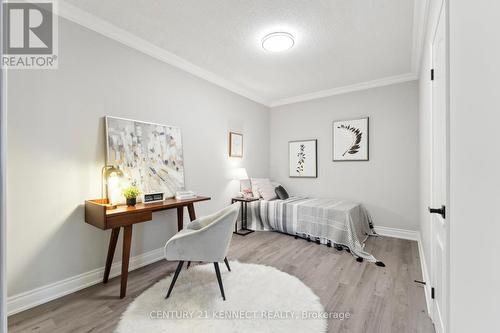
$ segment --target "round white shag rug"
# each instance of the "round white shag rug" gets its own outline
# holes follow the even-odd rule
[[[261,265],[240,263],[236,261],[230,262],[231,273],[223,263],[219,264],[222,275],[226,301],[222,300],[213,264],[195,265],[186,270],[185,265],[180,273],[169,299],[164,298],[170,284],[173,274],[154,285],[139,296],[130,304],[124,313],[115,333],[155,333],[212,332],[223,333],[268,332],[277,333],[302,332],[313,333],[326,332],[327,322],[324,315],[324,309],[318,297],[303,283],[297,278],[272,267]]]

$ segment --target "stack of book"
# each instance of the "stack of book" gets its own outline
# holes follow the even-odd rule
[[[195,198],[197,196],[195,192],[191,191],[177,191],[175,197],[178,200],[182,200],[191,199]]]

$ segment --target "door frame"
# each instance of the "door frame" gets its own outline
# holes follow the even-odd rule
[[[7,88],[6,84],[7,80],[7,70],[0,68],[0,332],[7,332],[7,299],[6,266],[6,182],[6,165],[7,133],[7,105],[6,101],[7,95]],[[0,6],[0,26],[3,26],[3,6]],[[0,56],[3,57],[4,51],[3,42],[0,38]]]
[[[430,44],[431,43],[430,51],[431,57],[431,69],[434,69],[434,49],[433,47],[439,25],[441,23],[446,25],[445,39],[446,49],[445,57],[446,75],[446,91],[445,95],[446,103],[446,176],[445,202],[446,210],[446,222],[448,226],[446,229],[446,253],[444,259],[446,263],[446,281],[443,282],[446,306],[444,316],[446,320],[443,324],[444,333],[449,333],[450,293],[450,231],[451,225],[450,188],[450,93],[449,84],[450,80],[449,51],[449,0],[441,0],[437,6],[435,19],[432,25]],[[433,244],[435,227],[432,218],[429,218],[430,227],[429,230],[429,238],[431,243],[430,250],[429,284],[432,289],[435,275],[433,264],[435,259],[435,253]],[[434,142],[433,131],[434,119],[433,121],[434,103],[433,105],[434,97],[433,81],[431,81],[431,90],[430,94],[431,98],[431,129],[430,133],[431,145]],[[430,193],[431,206],[433,199],[433,159],[433,151],[431,146],[430,161]],[[435,321],[434,314],[434,308],[435,304],[433,299],[431,299],[429,311],[429,314],[433,322]],[[439,21],[444,10],[444,22]]]
[[[7,332],[7,304],[6,261],[6,243],[7,239],[6,232],[6,150],[6,142],[7,138],[6,131],[7,127],[6,94],[6,72],[3,68],[0,73],[0,157],[0,332]],[[4,55],[1,51],[0,55]],[[2,15],[1,10],[0,15]]]

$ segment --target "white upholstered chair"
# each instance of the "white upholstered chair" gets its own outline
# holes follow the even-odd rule
[[[169,297],[185,261],[188,261],[188,268],[191,261],[213,262],[222,297],[225,301],[225,296],[219,267],[218,263],[224,261],[229,271],[230,269],[226,256],[229,249],[233,228],[239,214],[239,204],[235,203],[211,215],[199,218],[189,223],[186,229],[182,230],[168,240],[165,246],[165,258],[170,261],[179,261],[178,265],[166,296],[165,298]]]

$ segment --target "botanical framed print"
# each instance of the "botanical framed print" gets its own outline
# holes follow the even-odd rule
[[[317,142],[316,138],[311,140],[291,141],[289,143],[289,177],[298,178],[317,178]]]
[[[243,135],[239,133],[231,132],[229,134],[229,156],[232,157],[242,157],[243,155]]]
[[[369,161],[369,117],[350,120],[334,121],[333,124],[333,161]]]

